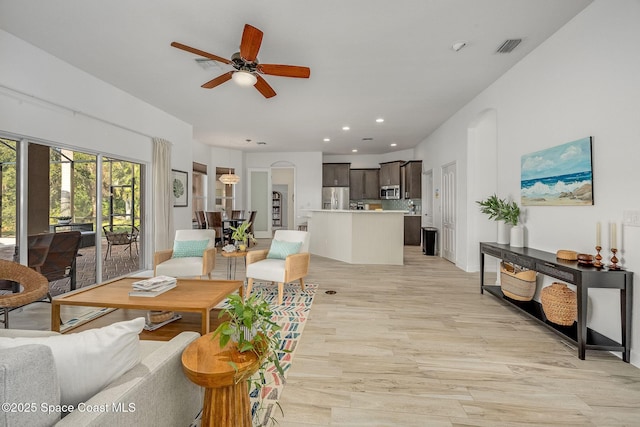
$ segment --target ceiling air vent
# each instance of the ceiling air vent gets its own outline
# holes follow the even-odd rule
[[[521,43],[522,39],[508,39],[497,49],[496,53],[509,53],[511,52]]]
[[[371,137],[364,137],[363,136],[362,141],[371,141],[374,139]]]
[[[221,70],[222,68],[216,62],[216,61],[206,58],[196,58],[195,61],[200,67],[206,70],[214,69]]]

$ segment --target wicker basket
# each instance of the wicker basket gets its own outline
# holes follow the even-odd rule
[[[536,272],[534,271],[514,266],[508,263],[502,262],[501,265],[501,276],[500,278],[501,288],[504,295],[511,299],[519,301],[530,301],[534,296],[536,289]]]
[[[540,296],[542,307],[545,315],[550,322],[564,326],[571,326],[575,321],[577,314],[577,300],[576,293],[567,287],[564,283],[555,282],[541,290]]]

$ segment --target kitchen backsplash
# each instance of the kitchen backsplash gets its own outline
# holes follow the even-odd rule
[[[421,199],[400,199],[398,200],[365,200],[351,201],[351,203],[355,203],[360,202],[364,205],[369,204],[381,204],[383,210],[402,210],[406,211],[410,210],[410,201],[412,201],[415,207],[415,212],[421,212]]]

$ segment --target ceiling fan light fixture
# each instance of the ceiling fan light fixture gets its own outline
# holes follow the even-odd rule
[[[238,175],[230,173],[232,172],[229,169],[229,173],[221,175],[219,178],[219,181],[226,185],[234,185],[238,183],[240,179]]]
[[[254,86],[257,81],[257,77],[253,74],[249,72],[240,70],[233,73],[232,78],[235,83],[240,86],[247,87]]]

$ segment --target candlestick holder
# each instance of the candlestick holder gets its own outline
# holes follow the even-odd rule
[[[618,270],[621,268],[617,264],[619,260],[618,259],[616,256],[616,254],[618,250],[615,248],[611,248],[612,255],[611,260],[611,264],[607,267],[611,270]]]
[[[604,264],[601,262],[602,258],[600,252],[602,248],[600,245],[598,245],[594,248],[596,249],[597,253],[595,256],[595,261],[593,264],[594,267],[599,269],[604,267]]]

